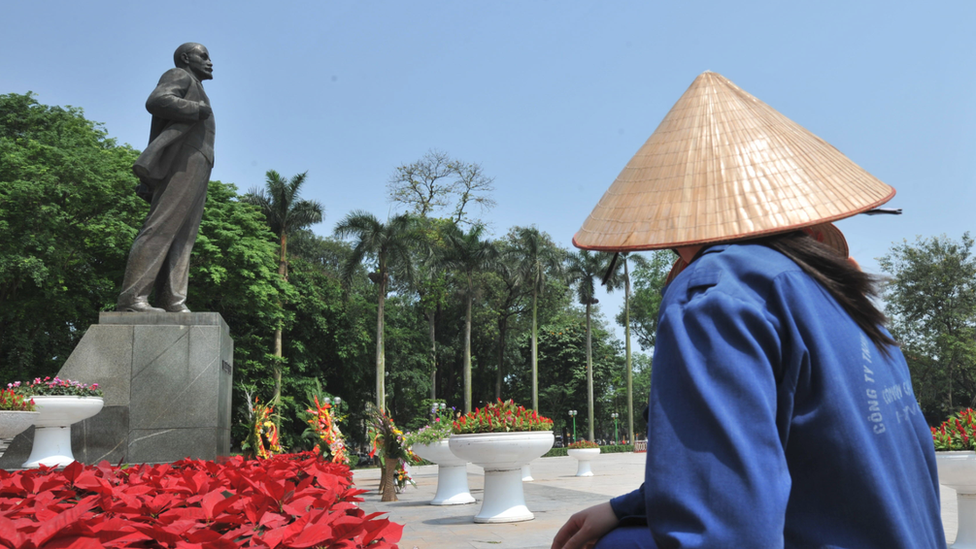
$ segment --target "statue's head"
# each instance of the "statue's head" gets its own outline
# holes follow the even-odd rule
[[[199,43],[187,42],[178,47],[174,54],[174,62],[177,67],[186,69],[193,73],[200,81],[205,80],[212,79],[213,65],[206,47]]]

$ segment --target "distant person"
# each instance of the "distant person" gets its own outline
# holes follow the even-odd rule
[[[553,538],[552,549],[677,549],[861,548],[942,549],[945,545],[932,435],[912,393],[909,370],[874,301],[876,280],[849,261],[846,239],[829,221],[865,212],[889,200],[895,192],[826,143],[716,73],[704,73],[694,82],[609,190],[573,241],[579,246],[614,251],[672,248],[679,256],[663,293],[654,350],[644,482],[637,490],[574,514]]]
[[[136,193],[151,204],[149,213],[130,250],[117,310],[129,312],[166,312],[189,313],[186,301],[191,253],[202,218],[209,180],[214,161],[215,122],[209,100],[201,82],[211,79],[213,67],[207,48],[197,43],[184,43],[174,53],[175,67],[164,73],[145,104],[152,117],[150,142],[132,168],[141,181]],[[154,288],[156,307],[149,305],[149,295]]]

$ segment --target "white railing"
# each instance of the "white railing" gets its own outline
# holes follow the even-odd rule
[[[636,453],[647,452],[647,440],[639,440],[634,442],[634,452]]]

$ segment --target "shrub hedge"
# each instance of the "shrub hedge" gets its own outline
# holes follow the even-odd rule
[[[633,452],[634,447],[631,443],[626,445],[609,445],[600,447],[601,453],[612,453]],[[542,456],[543,458],[550,457],[568,456],[568,448],[564,447],[562,448],[553,448],[548,452]]]

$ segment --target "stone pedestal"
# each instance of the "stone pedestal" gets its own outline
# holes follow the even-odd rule
[[[106,459],[111,463],[165,463],[188,457],[212,460],[230,453],[231,393],[233,378],[233,343],[227,325],[218,313],[100,313],[99,324],[92,325],[59,372],[57,376],[87,383],[98,383],[104,394],[105,405],[101,413],[73,426],[72,445],[76,460],[85,463],[96,463]],[[17,437],[0,460],[0,468],[19,468],[29,454],[33,433],[32,429]]]

